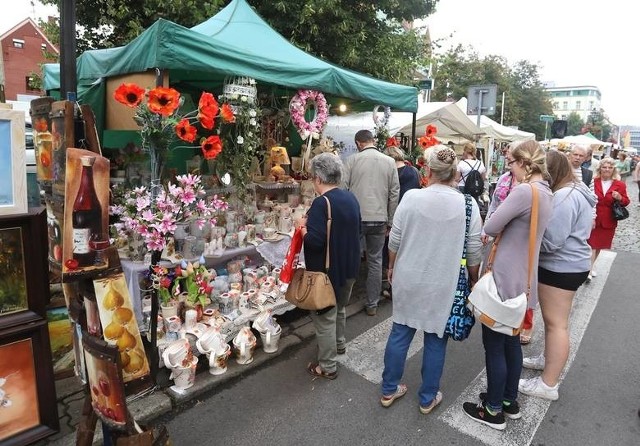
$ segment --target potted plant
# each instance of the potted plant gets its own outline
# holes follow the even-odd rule
[[[185,305],[187,309],[192,308],[197,311],[197,321],[201,321],[205,305],[206,306],[212,302],[209,297],[213,287],[209,283],[212,277],[212,273],[208,271],[204,263],[204,259],[202,258],[194,263],[183,261],[175,270],[177,280],[181,283],[183,292],[186,293]]]
[[[175,272],[167,268],[157,265],[153,265],[151,268],[151,277],[153,289],[156,289],[159,300],[163,318],[167,319],[172,316],[176,316],[178,308],[177,301],[171,291],[175,288]]]

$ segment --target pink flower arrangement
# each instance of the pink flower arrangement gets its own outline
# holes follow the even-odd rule
[[[227,209],[227,203],[216,195],[209,199],[204,198],[205,192],[200,176],[188,174],[176,177],[177,184],[169,183],[165,186],[158,186],[160,190],[153,194],[145,187],[136,188],[124,194],[122,203],[110,207],[110,213],[119,217],[125,229],[136,232],[144,236],[147,249],[154,251],[162,251],[166,245],[168,237],[174,235],[178,222],[196,220],[201,229],[207,221],[213,226],[216,222],[216,213]]]
[[[299,90],[297,94],[292,98],[289,105],[291,118],[301,138],[306,141],[310,136],[315,139],[319,139],[320,135],[327,123],[328,115],[328,106],[324,95],[320,92],[312,90]],[[309,100],[315,104],[315,118],[310,122],[306,121],[305,116],[308,106]]]

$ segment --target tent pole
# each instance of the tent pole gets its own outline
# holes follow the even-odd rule
[[[413,153],[415,149],[416,145],[416,121],[417,113],[413,111],[412,116],[412,135],[410,147],[411,147],[411,153]]]

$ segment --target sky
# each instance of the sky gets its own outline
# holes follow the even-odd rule
[[[567,86],[590,85],[598,87],[601,93],[602,107],[614,125],[640,125],[640,88],[635,70],[640,39],[640,4],[626,0],[589,1],[579,0],[439,0],[435,12],[425,20],[429,27],[432,40],[444,38],[453,33],[453,37],[445,40],[445,49],[458,43],[472,46],[481,56],[494,55],[504,56],[511,64],[523,59],[536,64],[540,67],[541,80],[553,82],[558,87]]]
[[[640,5],[630,0],[585,1],[580,0],[439,0],[434,14],[424,21],[429,25],[432,39],[446,38],[445,47],[459,43],[472,46],[481,56],[500,55],[512,63],[525,59],[540,66],[541,80],[553,82],[557,86],[593,85],[600,89],[602,96],[602,108],[615,125],[640,125],[640,112],[635,111],[640,103],[640,88],[634,64],[640,40]],[[34,9],[28,0],[0,0],[3,4],[11,2],[11,8],[4,8],[0,17],[0,35],[27,17],[34,17]],[[43,6],[36,0],[35,17],[44,18],[48,15],[58,15],[54,6]]]

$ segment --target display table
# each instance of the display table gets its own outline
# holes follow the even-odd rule
[[[291,239],[288,235],[282,234],[277,241],[264,241],[257,245],[250,244],[245,247],[225,250],[223,254],[218,256],[205,257],[207,268],[218,268],[226,264],[227,262],[240,256],[246,256],[254,259],[258,253],[263,260],[276,267],[280,267],[283,264]],[[121,264],[125,277],[135,315],[138,322],[139,327],[144,327],[144,321],[142,307],[142,299],[140,283],[140,275],[148,271],[150,266],[150,259],[148,255],[144,262],[135,262],[121,257]],[[176,266],[176,263],[166,260],[161,260],[160,265],[168,267]],[[277,306],[273,311],[280,311],[281,306]],[[291,308],[283,310],[281,314]]]

